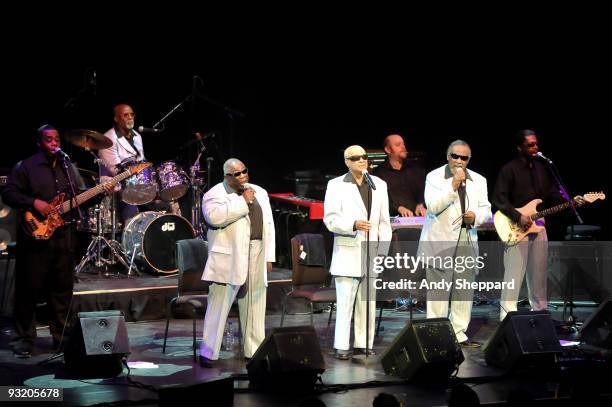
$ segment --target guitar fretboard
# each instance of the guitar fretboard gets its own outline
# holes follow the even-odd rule
[[[569,207],[571,203],[572,204],[575,204],[574,200],[555,206],[535,213],[530,216],[531,219],[534,220],[550,215],[565,209]]]
[[[94,197],[100,193],[104,192],[104,184],[100,184],[95,187],[88,190],[78,195],[71,200],[66,201],[59,205],[55,210],[61,215],[67,212],[71,209],[85,202]],[[115,184],[132,175],[131,171],[129,169],[112,178],[108,183]]]

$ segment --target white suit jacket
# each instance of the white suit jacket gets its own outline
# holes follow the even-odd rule
[[[133,130],[133,142],[137,150],[135,151],[125,137],[118,138],[114,128],[110,128],[104,135],[110,139],[114,144],[110,147],[99,151],[99,157],[102,161],[103,165],[102,171],[102,175],[107,176],[115,176],[118,172],[116,166],[126,159],[132,157],[137,161],[145,160],[143,146],[142,138],[140,134]]]
[[[367,220],[367,211],[356,184],[351,181],[352,175],[348,173],[328,181],[324,204],[324,222],[329,231],[334,234],[333,254],[330,269],[330,273],[337,276],[360,277],[364,274],[363,260],[365,259],[362,242],[366,241],[366,232],[354,230],[355,220]],[[390,222],[387,189],[387,184],[381,179],[375,176],[371,176],[376,187],[372,192],[371,212],[369,221],[372,225],[369,235],[369,242],[378,242],[370,245],[370,257],[387,254],[392,233]],[[375,273],[370,273],[371,278]]]
[[[223,182],[214,186],[203,196],[202,209],[205,220],[210,225],[207,234],[209,249],[208,259],[203,273],[202,280],[233,285],[243,285],[247,277],[249,264],[250,222],[248,206],[243,197],[239,195]],[[264,189],[256,185],[249,183],[255,192],[255,196],[262,210],[263,216],[263,241],[265,262],[275,262],[275,232],[270,203],[267,193]],[[266,265],[264,262],[262,273],[264,273],[266,285],[267,285],[267,274]]]
[[[418,254],[428,256],[436,256],[442,252],[455,247],[458,240],[461,228],[461,205],[458,192],[452,189],[452,175],[447,164],[428,173],[425,188],[425,202],[427,209],[424,226],[421,233]],[[471,211],[475,213],[475,223],[473,228],[469,229],[469,237],[473,242],[477,241],[477,232],[476,227],[490,220],[491,216],[491,205],[488,200],[487,183],[485,178],[472,170],[466,170],[466,194],[465,211]],[[477,250],[476,242],[473,247]]]

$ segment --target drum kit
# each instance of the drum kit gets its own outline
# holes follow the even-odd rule
[[[94,235],[84,255],[74,270],[79,274],[89,263],[99,270],[120,263],[127,271],[127,277],[138,275],[138,270],[158,274],[170,274],[178,271],[175,262],[175,245],[178,240],[203,237],[205,231],[201,221],[201,199],[206,184],[200,176],[199,165],[201,151],[188,176],[174,160],[163,161],[158,167],[151,166],[138,173],[131,176],[122,182],[120,194],[122,202],[132,205],[145,205],[159,199],[178,207],[177,200],[181,198],[192,188],[192,218],[190,222],[178,214],[152,211],[140,212],[121,227],[116,220],[116,194],[107,195],[100,203],[84,212],[86,217],[78,223],[78,231]],[[71,130],[65,136],[69,142],[88,151],[94,156],[99,169],[98,174],[85,170],[80,171],[100,183],[102,164],[97,155],[92,151],[112,147],[112,141],[101,133],[89,130]],[[121,171],[136,163],[134,160],[126,160],[117,167]],[[121,232],[121,244],[116,240]],[[114,276],[122,276],[117,272]]]

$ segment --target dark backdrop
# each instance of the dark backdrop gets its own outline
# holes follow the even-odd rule
[[[50,40],[40,37],[33,43],[9,45],[3,73],[5,110],[3,144],[0,154],[0,167],[7,168],[34,151],[35,128],[48,121],[63,129],[84,128],[104,132],[112,125],[112,107],[118,103],[129,103],[137,113],[136,125],[151,126],[183,100],[183,104],[165,123],[164,133],[143,135],[147,159],[155,163],[174,158],[186,167],[194,159],[194,151],[180,148],[193,139],[194,131],[216,133],[206,153],[214,158],[213,182],[220,180],[220,165],[231,154],[242,159],[251,170],[252,180],[272,191],[291,191],[294,185],[284,177],[296,170],[319,169],[324,174],[340,174],[345,170],[341,151],[350,144],[360,144],[366,148],[379,148],[384,136],[392,131],[402,133],[410,150],[426,152],[428,170],[443,164],[447,144],[458,137],[472,144],[473,158],[470,167],[488,177],[490,193],[500,167],[514,155],[513,134],[521,128],[534,128],[539,135],[542,152],[556,162],[571,195],[607,188],[609,119],[610,65],[601,51],[591,43],[571,43],[561,36],[558,42],[543,41],[529,50],[495,44],[472,47],[451,39],[428,47],[414,48],[406,44],[367,47],[338,40],[276,44],[271,47],[246,46],[239,49],[203,41],[182,42],[180,37],[156,43],[141,38],[137,44],[126,45],[118,38],[113,45],[102,47],[97,41],[84,46],[73,39],[79,33],[73,30],[68,37]],[[607,224],[607,201],[582,210],[586,223]],[[82,168],[94,169],[90,157],[80,149],[64,146]],[[203,97],[185,99],[196,93]]]

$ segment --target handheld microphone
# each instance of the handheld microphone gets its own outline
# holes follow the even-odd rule
[[[363,168],[362,173],[367,183],[372,190],[376,190],[376,187],[371,177],[366,169],[364,169]]]
[[[138,132],[143,133],[157,133],[162,131],[163,130],[152,128],[148,128],[143,126],[139,126],[138,128]]]
[[[466,186],[465,179],[461,181],[461,187],[465,188]],[[457,167],[457,170],[461,170],[463,173],[464,171],[463,167]]]
[[[546,157],[540,152],[539,152],[535,154],[537,155],[536,156],[546,161],[550,164],[554,163],[551,161],[553,160],[551,160]]]

